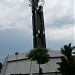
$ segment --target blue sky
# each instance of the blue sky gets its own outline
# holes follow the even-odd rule
[[[32,23],[32,18],[31,7],[29,7],[29,1],[27,0],[0,0],[0,61],[8,55],[14,54],[15,52],[19,52],[21,53],[26,52],[33,48],[33,40]],[[47,48],[49,48],[55,50],[60,50],[61,47],[66,44],[71,43],[73,44],[71,45],[75,45],[74,40],[74,33],[75,35],[74,30],[74,0],[45,0],[44,9],[44,14],[45,26],[46,40]]]

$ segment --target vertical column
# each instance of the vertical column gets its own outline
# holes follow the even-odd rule
[[[32,5],[32,19],[33,33],[33,44],[35,49],[36,47],[36,46],[40,44],[41,45],[46,48],[45,34],[44,22],[43,11],[43,6],[38,6],[39,0],[32,0],[31,5],[32,3],[31,7]]]

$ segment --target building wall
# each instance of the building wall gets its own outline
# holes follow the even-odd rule
[[[16,74],[20,74],[18,73],[25,74],[30,74],[30,72],[34,73],[38,73],[39,72],[39,68],[38,64],[35,63],[37,62],[32,61],[32,64],[30,60],[22,60],[20,61],[16,61],[8,62],[6,72],[5,70],[5,75]],[[46,64],[41,65],[41,67],[43,71],[43,73],[52,72],[56,72],[58,67],[59,67],[56,63],[61,60],[58,58],[51,58],[53,59],[49,59],[51,60]]]
[[[39,70],[39,66],[38,65],[35,61],[30,61],[32,60],[27,59],[26,55],[28,54],[26,53],[21,53],[23,54],[11,55],[6,57],[3,68],[2,69],[1,74],[4,75],[17,74],[21,73],[22,74],[38,74]],[[55,72],[59,71],[56,69],[60,66],[55,63],[60,62],[61,62],[60,56],[62,56],[60,52],[61,51],[54,51],[50,50],[49,53],[51,58],[49,62],[45,64],[41,65],[41,67],[43,71],[44,74],[48,74],[49,72],[49,75],[51,75],[55,74]]]

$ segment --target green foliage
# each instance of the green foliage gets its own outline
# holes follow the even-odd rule
[[[47,63],[50,59],[50,57],[48,53],[48,50],[47,49],[42,47],[43,46],[37,46],[37,48],[31,50],[29,54],[27,54],[27,57],[32,60],[37,62],[39,64],[43,64]]]
[[[2,66],[3,66],[1,62],[0,64],[0,74],[1,72]]]
[[[39,65],[39,75],[42,75],[43,72],[41,71],[43,71],[41,67]]]
[[[63,45],[65,46],[62,48],[61,47],[61,52],[63,55],[61,58],[61,62],[56,63],[61,67],[57,69],[63,74],[61,75],[74,75],[75,73],[75,59],[72,55],[72,52],[75,48],[75,47],[71,47],[71,44],[67,45]]]

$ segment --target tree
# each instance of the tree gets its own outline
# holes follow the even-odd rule
[[[50,59],[50,57],[48,53],[48,49],[44,48],[42,47],[44,46],[38,45],[36,48],[31,50],[29,54],[27,54],[27,56],[30,60],[38,62],[36,63],[39,64],[39,75],[43,74],[42,73],[42,67],[41,69],[40,65],[43,64],[47,63]]]
[[[63,75],[75,75],[75,60],[73,59],[75,59],[72,55],[72,51],[75,49],[74,45],[73,48],[70,43],[69,45],[65,45],[63,46],[65,47],[61,48],[61,52],[63,55],[61,58],[61,62],[56,63],[61,67],[59,68],[58,69],[61,73]]]
[[[0,63],[0,72],[1,74],[1,70],[3,65],[4,64]]]

